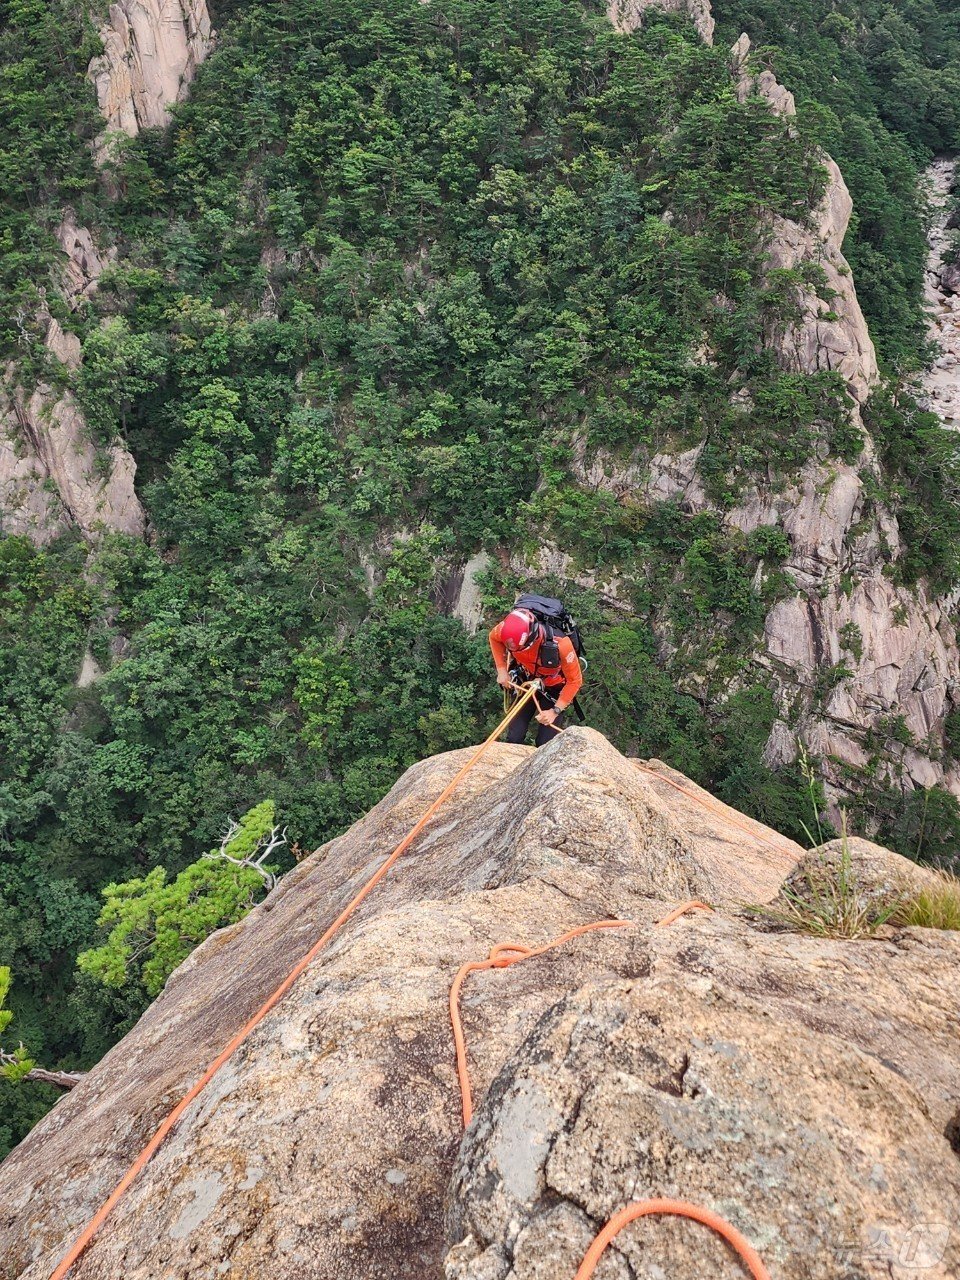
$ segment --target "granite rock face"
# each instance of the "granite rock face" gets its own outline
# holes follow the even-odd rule
[[[822,156],[828,177],[825,192],[809,227],[778,216],[772,220],[768,249],[770,270],[789,270],[813,264],[823,273],[820,287],[798,289],[799,318],[782,331],[771,331],[767,340],[787,370],[808,373],[824,370],[840,372],[854,400],[862,406],[878,377],[876,354],[842,248],[853,210],[853,203],[839,167],[829,156]],[[794,97],[767,68],[756,73],[750,63],[750,39],[744,32],[731,51],[731,64],[741,102],[754,93],[765,99],[775,113],[789,118],[797,114]]]
[[[181,100],[211,45],[211,25],[206,0],[118,0],[110,5],[108,20],[100,32],[105,51],[89,63],[88,76],[95,86],[100,111],[106,123],[106,133],[97,146],[102,159],[108,135],[121,132],[133,138],[144,128],[163,127],[169,120],[169,106]]]
[[[16,366],[10,365],[0,386],[0,530],[5,534],[23,534],[40,546],[74,525],[90,540],[109,530],[142,537],[146,519],[134,489],[135,463],[131,454],[119,444],[96,449],[82,413],[71,393],[42,381],[29,392],[18,383]],[[66,257],[61,273],[63,296],[73,310],[92,295],[108,258],[100,252],[86,228],[77,226],[69,212],[58,230],[58,239]],[[47,312],[39,318],[45,329],[44,345],[65,371],[76,371],[82,358],[79,340]]]
[[[747,535],[764,526],[779,527],[788,537],[790,550],[783,567],[797,589],[771,609],[754,661],[782,710],[767,747],[767,761],[774,767],[794,762],[802,745],[820,758],[834,821],[847,797],[858,790],[857,771],[864,770],[898,788],[943,786],[960,796],[960,771],[948,760],[946,718],[960,703],[960,661],[953,599],[935,597],[923,583],[911,588],[896,585],[891,571],[904,552],[896,517],[875,498],[882,476],[861,413],[879,379],[876,354],[842,247],[852,212],[852,199],[837,165],[825,154],[826,189],[807,226],[776,216],[768,227],[767,270],[817,268],[821,286],[797,285],[795,322],[769,331],[765,338],[784,370],[806,373],[831,370],[841,376],[851,399],[851,421],[862,433],[863,451],[854,464],[813,456],[796,475],[769,473],[742,494],[737,505],[721,515],[726,526]],[[618,458],[602,451],[573,450],[573,468],[579,482],[589,489],[607,488],[624,504],[646,506],[670,500],[690,515],[713,509],[698,467],[702,444],[676,451]],[[731,50],[730,69],[740,99],[759,94],[775,112],[789,118],[796,112],[793,96],[768,70],[753,65],[749,37],[744,33]],[[531,576],[568,575],[616,607],[630,610],[630,592],[617,580],[604,581],[573,567],[561,548],[545,545],[532,563],[511,566]],[[900,716],[913,739],[908,745],[889,740],[885,729]],[[949,352],[935,375],[943,387],[952,376]],[[662,652],[676,652],[677,638],[659,635]],[[814,698],[810,692],[826,680],[827,694]],[[947,181],[943,162],[937,171],[941,188]],[[734,392],[734,404],[747,393]]]
[[[716,1211],[746,1234],[777,1280],[904,1279],[923,1259],[923,1274],[946,1280],[960,1267],[960,1241],[954,1225],[960,1198],[960,1164],[949,1142],[958,1077],[955,1054],[948,1082],[924,1049],[912,1052],[930,1021],[943,1048],[949,1016],[945,991],[926,993],[927,938],[914,936],[901,949],[893,944],[846,944],[764,938],[725,918],[691,917],[668,929],[605,937],[607,963],[616,971],[644,976],[589,981],[552,1007],[492,1083],[461,1145],[448,1204],[447,1280],[542,1280],[572,1276],[600,1225],[635,1199],[665,1196],[692,1201]],[[746,1273],[717,1235],[689,1221],[659,1217],[632,1224],[618,1236],[605,1258],[608,1278],[740,1280]],[[907,1013],[893,984],[894,975],[912,992],[924,991],[923,1007]],[[956,966],[960,949],[952,943],[942,954]]]
[[[135,461],[120,444],[98,449],[91,440],[80,408],[71,394],[44,382],[27,391],[19,384],[16,366],[7,368],[0,393],[0,532],[25,535],[40,545],[75,525],[90,539],[107,529],[142,537],[146,518],[134,490]],[[207,0],[119,0],[109,6],[108,19],[100,33],[105,49],[87,68],[107,128],[95,144],[98,162],[108,158],[110,134],[136,135],[142,129],[167,124],[170,105],[181,98],[212,44]],[[92,295],[107,258],[68,210],[57,233],[66,258],[58,285],[72,310]],[[80,350],[78,341],[45,312],[39,316],[48,350],[69,372],[79,368]]]
[[[931,210],[931,223],[928,237],[930,249],[925,280],[925,299],[929,315],[929,337],[939,351],[923,382],[922,395],[926,407],[939,416],[947,428],[960,431],[960,264],[946,264],[944,260],[952,241],[949,225],[953,190],[958,184],[958,161],[952,157],[939,157],[931,163],[925,174]]]
[[[730,809],[654,760],[641,772],[593,731],[574,729],[539,751],[499,744],[465,779],[462,789],[193,1105],[76,1267],[75,1279],[243,1276],[247,1280],[405,1280],[567,1276],[604,1215],[637,1195],[681,1193],[717,1208],[749,1233],[779,1276],[802,1276],[793,1260],[805,1238],[866,1251],[875,1223],[895,1233],[919,1221],[951,1221],[960,1206],[960,1167],[946,1137],[960,1104],[955,998],[960,938],[907,929],[894,940],[850,945],[778,933],[740,913],[737,903],[771,901],[803,855],[800,847]],[[300,864],[243,923],[214,935],[180,967],[138,1025],[40,1124],[0,1168],[0,1278],[42,1280],[166,1112],[404,835],[466,758],[458,751],[420,763],[359,824]],[[538,959],[470,977],[461,1002],[477,1114],[464,1137],[446,1002],[456,969],[505,940],[541,944],[581,924],[614,917],[630,925],[582,937]],[[711,1240],[669,1224],[624,1243],[636,1275],[691,1280],[736,1273]],[[656,928],[673,904],[690,897],[709,898],[718,911]],[[650,1240],[650,1265],[635,1262]]]
[[[638,29],[643,22],[644,14],[651,10],[685,13],[690,17],[703,41],[712,46],[715,26],[710,0],[608,0],[607,11],[608,17],[616,30],[629,33]]]

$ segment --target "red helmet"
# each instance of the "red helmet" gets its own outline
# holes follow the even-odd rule
[[[526,647],[535,639],[538,628],[537,620],[531,612],[525,609],[515,609],[508,614],[501,624],[501,639],[506,648],[512,652]]]

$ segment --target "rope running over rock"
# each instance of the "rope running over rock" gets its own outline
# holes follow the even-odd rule
[[[575,1280],[590,1280],[602,1255],[615,1236],[632,1222],[644,1216],[667,1215],[686,1217],[707,1226],[726,1240],[746,1265],[754,1280],[770,1280],[769,1272],[754,1248],[738,1230],[713,1211],[681,1200],[657,1198],[630,1203],[612,1217],[594,1239],[576,1273]],[[464,1129],[469,1125],[473,1114],[472,1090],[466,1053],[466,1046],[459,1006],[463,983],[471,973],[506,968],[521,961],[532,959],[591,932],[629,927],[633,921],[602,920],[574,928],[546,944],[533,948],[520,944],[507,942],[496,944],[490,951],[487,960],[465,963],[458,971],[451,986],[449,1004],[461,1094]],[[691,900],[680,905],[656,922],[656,927],[669,926],[691,910],[713,911],[707,903]]]

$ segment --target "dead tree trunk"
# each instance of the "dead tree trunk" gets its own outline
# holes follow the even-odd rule
[[[68,1090],[74,1088],[83,1078],[85,1073],[81,1072],[52,1071],[41,1068],[32,1068],[24,1078],[31,1081],[46,1083]]]

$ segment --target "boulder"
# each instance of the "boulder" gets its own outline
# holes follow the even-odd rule
[[[842,874],[856,888],[857,896],[867,902],[887,903],[925,891],[936,891],[943,888],[944,878],[937,872],[861,837],[850,837],[830,841],[807,852],[786,880],[773,906],[791,899],[811,897],[811,884],[826,879],[834,881]]]
[[[924,1275],[946,1280],[960,1269],[960,1240],[954,1226],[960,1206],[960,1162],[952,1148],[960,1057],[949,1045],[950,996],[930,982],[926,965],[956,973],[960,941],[912,935],[903,951],[892,944],[826,943],[792,937],[786,947],[762,942],[739,922],[700,916],[669,929],[603,937],[608,964],[626,976],[589,981],[551,1007],[489,1087],[460,1148],[448,1200],[447,1280],[550,1280],[572,1276],[599,1227],[622,1207],[638,1199],[666,1197],[691,1201],[719,1213],[749,1238],[777,1280],[905,1277],[922,1264]],[[617,1236],[598,1275],[614,1278],[740,1280],[746,1273],[717,1235],[684,1219],[657,1217],[632,1224]],[[928,1026],[950,1063],[947,1076],[926,1039]],[[514,995],[501,975],[486,975],[504,1003]]]
[[[960,293],[960,263],[952,263],[941,268],[939,274],[939,282],[941,287],[944,292],[954,294]]]

